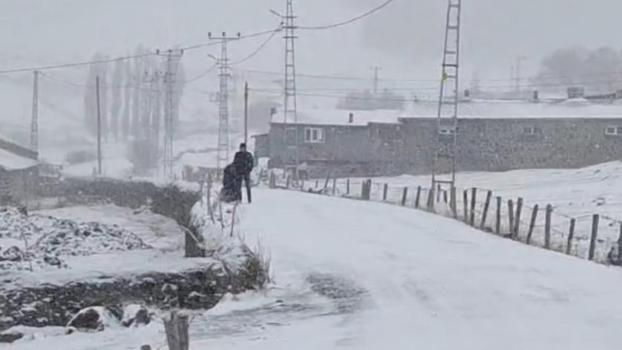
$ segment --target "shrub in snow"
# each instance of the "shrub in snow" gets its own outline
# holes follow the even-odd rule
[[[24,337],[24,334],[20,332],[13,330],[7,330],[7,331],[0,333],[0,343],[12,343]]]
[[[109,309],[97,306],[99,307],[89,307],[80,311],[71,319],[67,325],[67,327],[72,327],[81,331],[102,331],[107,328],[119,326],[119,320]]]

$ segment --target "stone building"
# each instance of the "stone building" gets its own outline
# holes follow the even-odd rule
[[[430,114],[418,117],[399,116],[394,112],[370,112],[357,120],[357,115],[350,115],[346,112],[337,112],[338,117],[310,119],[304,118],[296,125],[273,121],[269,133],[255,136],[257,157],[270,157],[269,167],[274,168],[286,168],[297,164],[306,164],[310,176],[367,176],[408,174],[426,174],[431,172],[434,152],[438,138],[436,119]],[[614,160],[622,160],[622,108],[614,106],[537,106],[541,115],[533,115],[529,112],[506,114],[483,113],[470,104],[458,122],[458,171],[499,171],[534,168],[576,168]],[[500,106],[493,106],[492,112],[498,110]]]

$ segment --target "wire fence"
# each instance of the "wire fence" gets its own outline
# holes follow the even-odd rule
[[[572,216],[558,210],[550,203],[532,203],[522,198],[506,198],[496,195],[493,190],[480,188],[431,189],[420,186],[397,186],[369,179],[343,179],[331,178],[294,181],[291,176],[270,174],[270,187],[304,191],[304,192],[379,202],[413,208],[456,219],[481,230],[534,246],[610,265],[622,266],[622,220],[597,213]]]

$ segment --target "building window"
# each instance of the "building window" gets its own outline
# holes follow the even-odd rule
[[[611,136],[618,136],[622,135],[622,127],[616,126],[607,126],[605,132],[606,135]]]
[[[305,142],[308,143],[320,143],[324,142],[324,136],[323,129],[321,128],[305,128]]]
[[[527,126],[523,127],[523,134],[526,135],[536,135],[537,133],[537,128],[534,126]]]
[[[456,132],[456,128],[452,126],[441,126],[439,129],[439,134],[443,136],[453,136]]]

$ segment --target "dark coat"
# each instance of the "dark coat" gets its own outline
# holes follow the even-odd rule
[[[227,203],[233,202],[239,199],[241,195],[241,179],[237,172],[234,164],[230,164],[223,170],[223,186],[221,192],[221,200]]]
[[[240,175],[247,175],[251,172],[254,167],[254,159],[251,153],[247,151],[238,151],[235,155],[233,163],[236,167]]]

